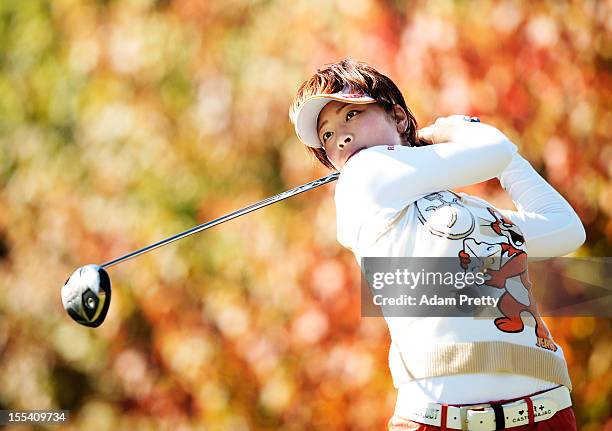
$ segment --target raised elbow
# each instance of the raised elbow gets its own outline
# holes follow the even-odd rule
[[[565,255],[574,252],[583,245],[586,239],[586,233],[583,225],[579,217],[574,213],[573,213],[570,221],[565,229],[561,232],[559,232],[559,239],[563,245],[560,249],[563,253],[558,255]]]
[[[517,146],[509,140],[504,136],[504,141],[505,149],[503,161],[503,166],[504,168],[510,164],[512,162],[514,154],[517,152]]]
[[[574,251],[580,247],[585,243],[586,239],[586,232],[584,227],[579,217],[576,215],[574,219]]]

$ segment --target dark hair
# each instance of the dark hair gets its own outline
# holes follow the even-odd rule
[[[393,81],[366,63],[349,58],[344,58],[338,62],[325,65],[317,70],[315,74],[301,85],[296,94],[289,111],[291,122],[295,125],[296,113],[308,97],[317,94],[328,94],[340,92],[348,85],[353,91],[365,92],[378,101],[387,113],[392,114],[394,104],[403,108],[407,115],[409,126],[400,136],[404,145],[413,146],[420,146],[425,144],[417,139],[418,125],[414,116],[408,108],[400,91]],[[332,170],[336,169],[328,158],[323,148],[315,148],[306,146],[307,150],[311,153],[324,165]]]

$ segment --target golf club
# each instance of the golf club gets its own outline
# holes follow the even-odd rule
[[[110,305],[111,295],[111,281],[105,269],[153,250],[243,215],[272,204],[339,179],[340,172],[336,172],[329,175],[273,196],[208,222],[199,225],[180,233],[107,262],[101,265],[90,264],[79,268],[70,276],[61,289],[62,304],[70,317],[78,323],[90,327],[97,327],[101,325],[107,314]]]

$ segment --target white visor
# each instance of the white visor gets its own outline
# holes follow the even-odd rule
[[[323,148],[318,136],[317,129],[317,125],[318,117],[322,109],[331,101],[338,101],[353,104],[366,104],[378,102],[375,99],[362,92],[355,91],[345,87],[342,92],[327,94],[317,94],[309,97],[300,107],[295,116],[295,128],[297,136],[305,145],[315,148]]]

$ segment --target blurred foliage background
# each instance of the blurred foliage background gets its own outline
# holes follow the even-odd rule
[[[63,313],[58,290],[75,268],[88,263],[101,263],[205,221],[326,174],[297,141],[286,113],[295,90],[320,65],[348,56],[369,62],[396,81],[421,126],[449,114],[477,115],[506,133],[530,162],[567,198],[582,218],[589,237],[577,256],[611,256],[612,247],[612,149],[610,3],[605,1],[498,1],[300,0],[294,1],[86,0],[2,0],[0,8],[0,409],[71,409],[72,421],[65,429],[209,429],[214,430],[385,429],[396,399],[387,365],[389,339],[384,319],[360,318],[359,270],[351,253],[336,243],[332,184],[233,221],[111,269],[113,301],[107,321],[96,331],[76,325]],[[612,346],[609,318],[549,318],[547,324],[565,351],[574,386],[574,407],[581,430],[609,429]],[[513,205],[494,181],[465,189],[505,208]]]

